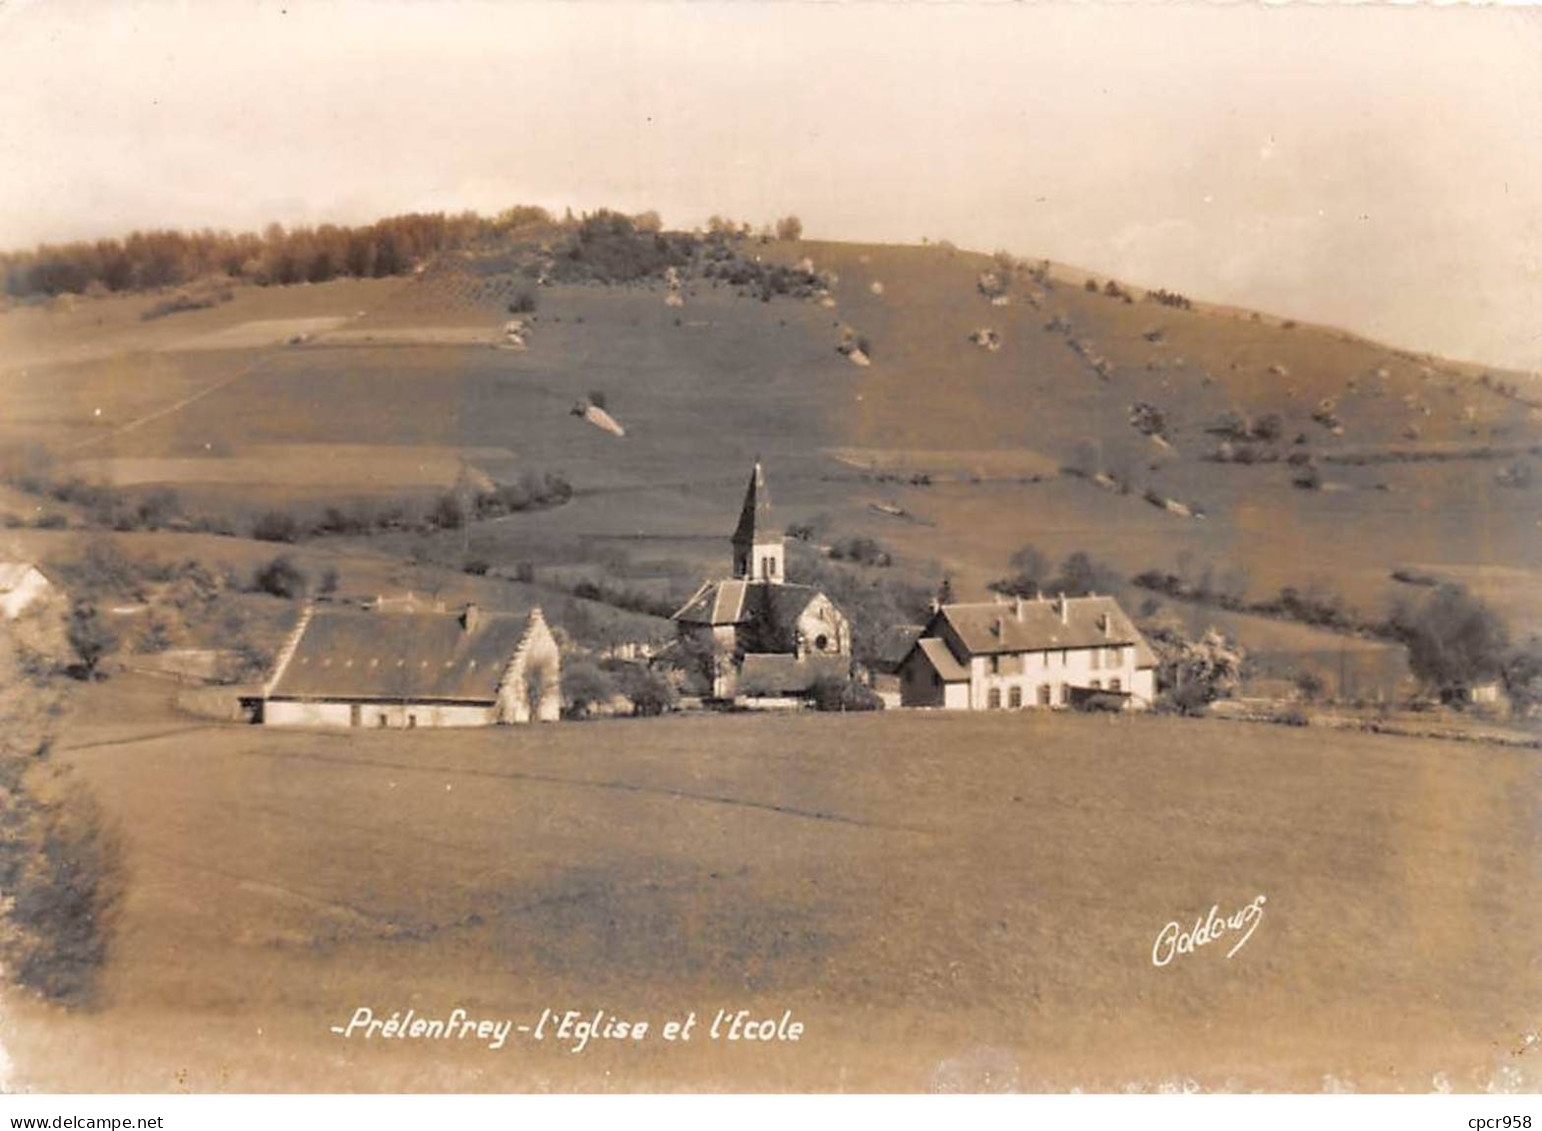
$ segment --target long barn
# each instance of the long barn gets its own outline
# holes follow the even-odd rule
[[[490,613],[470,605],[461,613],[371,610],[344,607],[307,609],[281,652],[263,696],[261,722],[270,726],[403,728],[476,726],[556,720],[560,714],[560,660],[557,643],[538,608],[527,617]]]

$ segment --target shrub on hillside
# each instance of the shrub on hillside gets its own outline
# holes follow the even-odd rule
[[[253,573],[252,586],[254,590],[285,599],[297,599],[306,595],[308,580],[306,574],[286,555],[279,555],[258,567]]]
[[[891,552],[875,539],[865,536],[849,536],[837,540],[831,545],[827,555],[834,561],[848,561],[862,565],[881,567],[891,566],[893,559]]]
[[[294,516],[286,512],[277,510],[269,510],[261,515],[254,521],[251,534],[255,540],[287,543],[294,542],[299,534],[299,525]]]

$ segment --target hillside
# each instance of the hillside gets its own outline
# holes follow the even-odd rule
[[[1542,629],[1534,601],[1542,503],[1536,470],[1542,423],[1523,378],[1409,354],[1344,333],[1166,296],[1168,303],[1061,266],[1015,260],[994,304],[979,285],[993,258],[941,246],[888,246],[747,240],[659,242],[644,260],[565,255],[560,233],[490,251],[446,253],[409,278],[237,289],[228,303],[144,321],[154,296],[114,296],[0,314],[9,404],[3,439],[57,479],[75,476],[139,491],[172,484],[186,504],[249,518],[274,504],[308,514],[361,497],[431,499],[465,472],[495,483],[558,471],[574,488],[568,503],[477,522],[471,530],[392,534],[369,549],[451,563],[465,552],[499,565],[528,562],[558,578],[596,569],[667,596],[727,563],[725,541],[750,461],[765,460],[779,521],[813,523],[820,539],[869,535],[894,554],[886,576],[930,589],[948,574],[960,595],[977,594],[1029,542],[1054,560],[1081,548],[1125,578],[1150,569],[1221,578],[1236,599],[1267,599],[1285,586],[1333,595],[1373,618],[1401,588],[1389,574],[1400,565],[1467,582],[1502,606],[1519,634]],[[626,436],[606,432],[569,411],[597,393]]]

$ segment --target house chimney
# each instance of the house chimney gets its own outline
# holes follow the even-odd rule
[[[1059,611],[1062,624],[1068,624],[1069,618],[1069,611],[1068,600],[1063,592],[1058,595]]]
[[[1023,619],[1024,611],[1024,601],[1020,594],[1015,599],[1015,617],[1020,623]]]
[[[929,610],[934,615],[940,612],[942,606],[940,601],[934,596],[929,603]]]
[[[460,619],[465,632],[469,633],[474,632],[480,627],[483,621],[483,612],[476,603],[468,603],[465,608]]]
[[[991,628],[992,634],[999,638],[1003,636],[1005,622],[1001,616],[996,616],[993,621]]]

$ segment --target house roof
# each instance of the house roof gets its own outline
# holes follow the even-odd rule
[[[924,630],[922,625],[894,625],[886,629],[881,636],[874,653],[872,665],[877,671],[894,672],[907,657]]]
[[[37,569],[34,564],[27,562],[2,561],[0,565],[0,593],[9,593],[24,580],[28,573]]]
[[[495,701],[502,678],[534,618],[482,612],[469,630],[458,613],[389,612],[326,608],[313,613],[289,662],[283,668],[269,693],[271,698]]]
[[[919,650],[944,682],[968,681],[970,677],[969,669],[955,657],[944,641],[935,637],[923,637],[916,641],[914,650]]]
[[[1106,646],[1133,645],[1136,649],[1136,667],[1155,667],[1156,658],[1146,641],[1112,596],[1088,596],[1051,600],[1037,599],[944,605],[928,627],[929,634],[944,620],[971,655]]]
[[[850,657],[829,655],[812,655],[800,660],[791,654],[775,653],[752,653],[744,656],[740,667],[738,686],[742,694],[800,694],[808,692],[820,677],[831,676],[844,679],[849,673]]]

